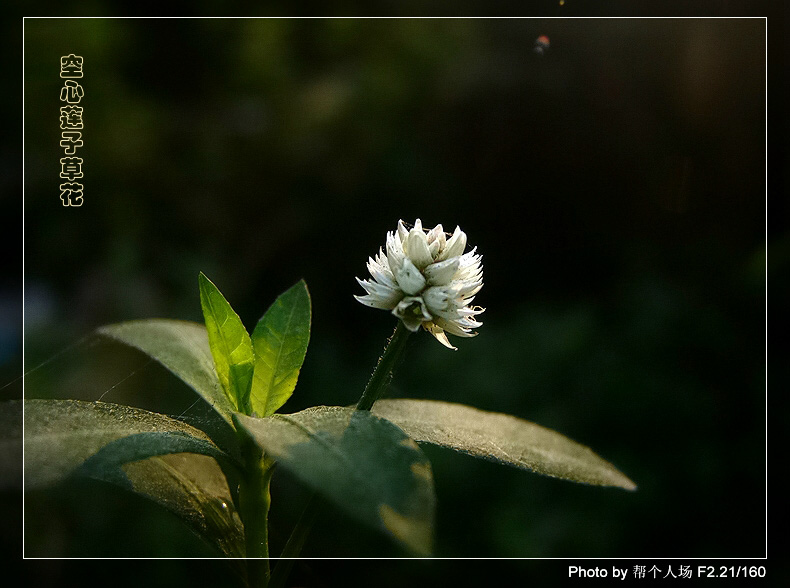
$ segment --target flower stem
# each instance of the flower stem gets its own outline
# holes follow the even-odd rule
[[[270,504],[270,493],[269,488],[274,465],[273,461],[266,457],[258,446],[246,438],[242,448],[245,462],[245,471],[240,483],[239,492],[240,513],[245,531],[248,583],[251,588],[266,588],[269,582],[268,515]]]
[[[357,410],[370,410],[375,402],[383,393],[390,381],[394,370],[402,356],[406,343],[411,332],[406,327],[400,320],[384,351],[357,405]]]

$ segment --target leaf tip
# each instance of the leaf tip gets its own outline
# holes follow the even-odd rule
[[[202,302],[205,300],[209,290],[211,291],[212,285],[215,290],[217,288],[210,279],[200,270],[198,278],[198,284],[201,301]]]
[[[384,528],[396,538],[420,556],[430,557],[432,553],[432,525],[418,518],[412,518],[399,513],[387,504],[380,504],[379,509],[379,517]]]
[[[293,290],[302,289],[307,297],[308,301],[310,301],[310,293],[305,278],[301,278],[291,289]]]

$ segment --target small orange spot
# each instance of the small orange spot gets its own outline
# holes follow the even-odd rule
[[[534,44],[534,52],[543,55],[546,50],[550,47],[550,41],[547,35],[543,35],[538,36]]]

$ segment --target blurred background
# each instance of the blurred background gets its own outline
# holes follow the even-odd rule
[[[217,284],[250,329],[277,295],[304,277],[313,296],[313,337],[295,394],[281,410],[291,413],[316,404],[345,405],[356,402],[394,324],[394,317],[355,302],[368,255],[374,255],[398,220],[462,227],[483,257],[485,285],[476,301],[487,308],[477,339],[457,340],[453,353],[425,334],[414,339],[390,396],[456,401],[529,419],[588,445],[638,483],[637,492],[575,485],[425,446],[433,465],[438,503],[435,555],[443,557],[758,557],[765,551],[765,71],[765,23],[762,19],[626,20],[75,20],[25,21],[25,364],[27,396],[112,401],[200,421],[208,409],[184,384],[141,354],[89,336],[100,325],[151,316],[201,321],[196,275],[202,270]],[[99,483],[84,482],[26,496],[25,555],[62,557],[213,556],[179,521],[156,506]],[[84,56],[84,206],[66,209],[59,201],[59,57],[71,53]],[[397,557],[406,555],[391,542],[331,510],[316,523],[303,554],[316,557]],[[282,545],[303,507],[308,493],[282,471],[273,482],[272,546]],[[307,585],[321,585],[321,561],[297,566]],[[18,354],[9,337],[3,373]],[[551,42],[542,52],[534,50],[541,34]]]

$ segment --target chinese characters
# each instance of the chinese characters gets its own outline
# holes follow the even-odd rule
[[[67,181],[60,184],[60,198],[63,206],[81,206],[83,202],[83,184],[75,180],[82,180],[84,175],[82,167],[83,159],[77,156],[77,150],[83,146],[82,134],[83,124],[83,107],[79,105],[84,95],[84,90],[81,84],[77,81],[83,77],[83,57],[71,54],[60,57],[60,77],[65,80],[60,92],[60,101],[65,104],[60,107],[60,121],[61,137],[60,146],[64,151],[65,156],[60,159],[61,169],[60,178]]]

